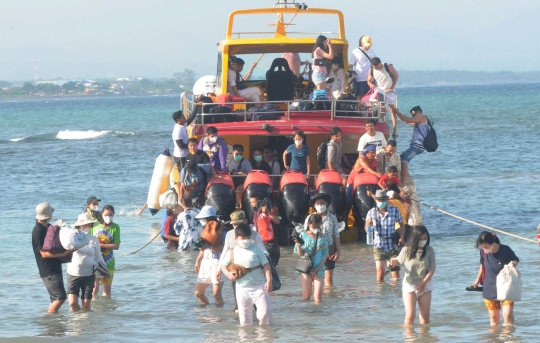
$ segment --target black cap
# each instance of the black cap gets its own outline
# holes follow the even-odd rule
[[[315,202],[320,199],[322,199],[326,202],[326,206],[330,206],[328,205],[330,204],[332,199],[330,195],[321,193],[316,193],[309,201],[309,206],[314,207]]]
[[[411,115],[413,112],[417,112],[418,111],[422,113],[422,110],[420,106],[419,105],[414,107],[410,110]]]
[[[88,205],[92,204],[96,202],[100,202],[101,200],[94,196],[90,196],[87,200],[87,205]]]

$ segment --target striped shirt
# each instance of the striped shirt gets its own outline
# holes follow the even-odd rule
[[[386,215],[383,215],[380,210],[377,210],[377,226],[375,226],[375,214],[376,208],[370,209],[365,220],[369,219],[372,221],[374,228],[374,246],[385,251],[389,251],[393,249],[392,235],[396,230],[394,224],[404,222],[399,211],[396,207],[387,205],[386,211],[387,211]]]

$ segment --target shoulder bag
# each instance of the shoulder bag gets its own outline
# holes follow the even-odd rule
[[[311,255],[306,252],[304,252],[304,256],[300,258],[299,259],[295,268],[299,272],[308,274],[312,272],[313,266],[313,258]],[[318,248],[317,247],[318,242],[319,234],[317,234],[313,256],[317,252]]]

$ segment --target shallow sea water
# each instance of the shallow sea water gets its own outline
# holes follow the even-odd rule
[[[196,253],[169,252],[159,238],[137,254],[122,256],[141,247],[159,232],[162,213],[152,217],[147,210],[140,218],[136,214],[144,202],[155,158],[169,143],[173,123],[169,115],[178,108],[178,97],[154,97],[60,99],[0,102],[0,162],[2,198],[0,202],[0,259],[4,261],[0,281],[0,337],[2,342],[35,342],[62,341],[95,342],[112,341],[171,342],[334,341],[361,340],[377,342],[403,341],[408,342],[535,342],[540,328],[535,299],[539,283],[540,251],[536,244],[501,235],[502,243],[511,246],[521,260],[519,267],[523,275],[523,300],[515,306],[516,328],[490,328],[487,313],[480,294],[463,290],[474,280],[478,269],[478,253],[474,248],[475,239],[481,229],[422,206],[424,222],[430,231],[437,259],[430,325],[405,328],[401,325],[404,316],[400,283],[375,284],[373,256],[364,244],[346,244],[335,272],[335,287],[325,293],[323,304],[300,302],[301,283],[294,271],[296,257],[284,246],[278,270],[284,287],[271,295],[273,326],[266,328],[239,328],[232,310],[232,290],[229,282],[224,285],[225,306],[219,309],[212,305],[201,308],[193,294],[196,277],[193,268]],[[534,239],[540,216],[538,205],[540,184],[538,152],[540,135],[539,84],[433,87],[398,89],[400,108],[404,111],[419,103],[434,123],[439,137],[440,151],[421,154],[412,161],[411,168],[422,201],[461,216],[529,238]],[[74,222],[89,195],[95,195],[117,208],[115,220],[122,228],[122,243],[119,251],[112,298],[93,302],[93,312],[71,314],[66,303],[58,315],[47,315],[48,295],[39,278],[31,247],[31,234],[35,204],[48,200],[56,209],[54,217]],[[398,152],[408,147],[412,129],[399,125]]]

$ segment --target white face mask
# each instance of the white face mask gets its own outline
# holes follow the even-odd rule
[[[490,248],[486,249],[483,249],[486,254],[488,253],[492,253],[493,247],[493,245],[491,245]]]
[[[319,231],[319,229],[316,229],[310,228],[310,230],[313,234],[317,235]]]
[[[302,145],[303,141],[303,139],[298,139],[296,140],[295,141],[295,145],[297,146]]]
[[[240,240],[238,241],[238,245],[242,248],[246,249],[247,248],[251,245],[251,241],[250,239],[246,239],[244,240]]]
[[[109,216],[103,216],[103,219],[106,224],[110,224],[112,222],[112,218]]]
[[[200,222],[204,227],[207,223],[207,219],[199,219]]]
[[[99,210],[99,206],[98,205],[94,205],[92,208],[93,211],[98,211]]]
[[[418,244],[419,247],[423,247],[427,244],[427,240],[420,240]]]
[[[315,208],[318,213],[324,213],[326,210],[326,206],[324,205],[316,205]]]
[[[85,233],[85,234],[89,234],[90,229],[89,227],[85,228],[79,227],[79,230]]]
[[[213,136],[215,137],[211,137],[210,140],[212,143],[216,143],[218,138],[217,136]]]

